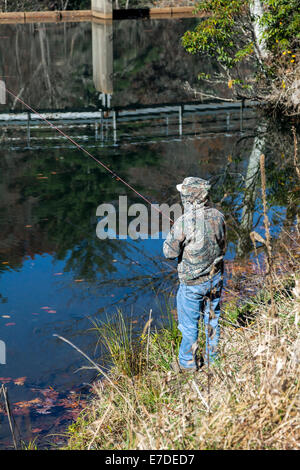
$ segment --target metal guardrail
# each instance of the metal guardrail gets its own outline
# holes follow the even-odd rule
[[[76,140],[88,143],[89,139],[93,138],[102,146],[117,146],[122,140],[122,144],[171,141],[181,139],[182,135],[186,138],[202,138],[204,135],[243,131],[247,121],[253,119],[255,115],[251,111],[255,102],[249,102],[245,107],[238,103],[196,103],[192,103],[144,107],[133,109],[106,110],[71,112],[50,112],[40,113],[48,120],[53,121],[62,128],[67,128],[70,134],[71,129],[76,129],[76,135],[71,136]],[[41,141],[47,142],[48,149],[50,144],[55,147],[66,139],[58,133],[51,135],[34,135],[35,130],[48,130],[48,127],[40,116],[30,112],[13,113],[0,113],[0,128],[15,130],[26,128],[26,134],[20,135],[6,133],[1,144],[10,144],[15,148],[25,142],[29,148],[41,148]],[[146,122],[155,121],[152,125],[148,124],[144,133],[145,126],[139,127],[130,138],[125,124]],[[201,125],[202,119],[205,120],[205,130],[194,132],[193,127],[196,115],[198,119],[197,123]],[[94,136],[86,133],[84,129],[94,123]],[[62,148],[69,148],[64,144]],[[83,134],[78,130],[83,129]],[[192,120],[188,116],[194,116]]]
[[[183,104],[165,105],[159,106],[141,107],[133,109],[129,108],[104,110],[104,108],[97,111],[76,111],[72,112],[66,111],[40,112],[43,117],[49,120],[70,121],[82,121],[102,119],[107,119],[130,120],[130,118],[139,119],[155,117],[159,114],[183,114],[196,112],[198,114],[215,114],[252,108],[259,103],[251,100],[243,104],[239,103],[195,103],[195,102]],[[11,123],[16,124],[27,124],[29,120],[31,123],[43,121],[41,117],[31,112],[8,112],[0,113],[0,125],[7,125]]]

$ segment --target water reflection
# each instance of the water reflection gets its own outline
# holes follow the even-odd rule
[[[187,78],[191,87],[197,85],[199,72],[212,73],[217,69],[216,63],[207,60],[199,64],[197,59],[187,54],[180,44],[180,38],[187,29],[194,28],[201,19],[197,18],[169,20],[129,20],[109,22],[79,23],[59,23],[18,25],[4,24],[0,26],[3,36],[0,45],[0,77],[7,76],[6,85],[32,106],[43,110],[84,109],[82,108],[97,109],[102,106],[103,94],[111,98],[111,106],[115,108],[196,100],[194,94],[186,88]],[[9,99],[9,107],[13,110],[19,110],[23,107],[15,99]],[[220,96],[228,96],[228,87],[220,85],[217,91]]]
[[[9,261],[1,269],[17,269],[22,266],[24,257],[38,254],[49,253],[57,260],[65,260],[64,270],[91,283],[99,281],[99,276],[109,276],[109,283],[112,276],[120,271],[120,265],[114,260],[124,260],[129,257],[128,250],[136,250],[129,258],[136,259],[145,242],[125,244],[117,240],[99,240],[96,236],[96,210],[100,203],[115,201],[117,210],[118,194],[128,195],[129,204],[140,201],[119,182],[114,179],[75,149],[57,148],[46,144],[37,151],[33,149],[8,151],[2,149],[2,198],[1,209],[3,226],[1,248],[3,262]],[[293,149],[285,144],[284,158],[274,149],[270,149],[270,133],[265,124],[253,129],[257,135],[241,135],[237,133],[218,133],[200,138],[183,134],[181,141],[170,140],[139,144],[120,141],[119,149],[108,147],[104,153],[95,147],[95,156],[103,159],[123,177],[154,202],[171,204],[179,201],[174,186],[188,174],[197,174],[210,179],[214,187],[214,202],[222,202],[222,208],[227,214],[230,228],[229,237],[239,256],[246,256],[251,249],[249,233],[254,229],[261,230],[259,157],[262,151],[267,151],[267,178],[272,191],[269,196],[271,212],[279,207],[281,212],[288,208],[290,216],[295,213],[296,201],[292,191],[287,190],[294,180],[292,156]],[[145,269],[152,264],[142,264],[140,276],[145,275]],[[131,276],[125,271],[122,276],[131,283]],[[152,266],[150,272],[159,270],[157,266]],[[138,274],[134,272],[133,279],[137,280]],[[116,283],[122,282],[118,276]],[[144,261],[148,258],[144,252]],[[108,279],[101,279],[106,284]],[[166,275],[163,269],[162,278]]]
[[[5,34],[14,38],[15,55],[9,55],[1,42],[1,73],[14,75],[10,85],[23,98],[38,109],[58,113],[51,117],[68,133],[153,202],[173,204],[180,201],[175,186],[189,174],[210,179],[213,185],[213,199],[225,213],[229,229],[229,247],[227,258],[251,255],[250,232],[254,229],[262,234],[259,162],[260,153],[265,151],[266,157],[269,213],[275,236],[283,226],[293,223],[298,210],[299,190],[293,164],[293,145],[290,131],[262,119],[257,111],[249,107],[241,114],[238,108],[198,102],[185,91],[183,85],[187,75],[196,81],[199,60],[188,56],[178,46],[174,55],[174,45],[188,24],[181,21],[165,22],[161,37],[158,33],[162,23],[157,21],[117,22],[112,24],[4,25]],[[129,204],[140,201],[119,182],[42,123],[22,112],[16,101],[10,101],[0,112],[1,149],[0,154],[0,308],[1,338],[7,344],[7,364],[1,367],[1,376],[8,380],[12,403],[36,399],[38,391],[51,387],[56,391],[70,391],[92,379],[90,370],[73,374],[84,362],[66,346],[53,339],[53,332],[67,337],[93,357],[101,358],[101,351],[95,352],[95,336],[86,332],[91,326],[90,319],[113,313],[120,305],[126,314],[142,322],[151,307],[157,324],[161,318],[160,304],[164,293],[172,291],[176,277],[175,265],[162,259],[162,240],[99,240],[96,236],[96,209],[102,202],[117,204],[119,195],[128,195]],[[47,428],[66,424],[65,416],[60,419],[56,409],[28,412],[36,427]],[[12,379],[26,377],[23,387],[16,385]],[[203,69],[212,70],[216,64],[201,63]],[[25,419],[20,424],[22,429],[30,429]]]
[[[100,23],[92,22],[92,43],[93,65],[93,78],[95,89],[102,93],[101,100],[103,106],[110,107],[110,99],[113,92],[113,22],[108,22]]]

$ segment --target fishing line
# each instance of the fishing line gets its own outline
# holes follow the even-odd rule
[[[79,144],[67,134],[63,132],[60,128],[56,126],[25,102],[6,87],[6,92],[12,96],[25,106],[28,109],[38,116],[43,120],[51,127],[57,131],[66,138],[80,150],[82,151],[95,161],[95,162],[101,166],[112,175],[112,177],[121,182],[130,189],[158,212],[163,216],[167,218],[173,223],[173,221],[170,217],[165,214],[153,204],[144,196],[136,190],[128,183],[119,176],[105,164],[99,160],[87,150]]]

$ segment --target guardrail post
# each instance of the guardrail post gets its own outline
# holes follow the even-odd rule
[[[113,133],[114,145],[116,145],[117,139],[117,122],[116,111],[113,111]]]
[[[30,112],[27,112],[27,144],[30,149],[30,139],[31,135],[30,130],[30,123],[31,117]]]
[[[241,101],[240,114],[240,132],[243,132],[243,123],[244,107],[244,100]]]
[[[182,136],[182,106],[180,106],[178,107],[179,115],[179,135]]]
[[[231,130],[230,129],[230,114],[229,111],[226,115],[226,121],[227,131]]]
[[[4,104],[5,106],[6,102],[6,88],[5,81],[1,80],[0,80],[0,104]]]

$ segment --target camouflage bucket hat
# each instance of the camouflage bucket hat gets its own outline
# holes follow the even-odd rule
[[[211,187],[210,183],[207,181],[197,177],[188,177],[184,179],[183,183],[176,186],[177,190],[181,193],[181,196],[183,203],[189,202],[190,203],[196,202],[200,203],[204,201],[208,198],[208,194]]]

